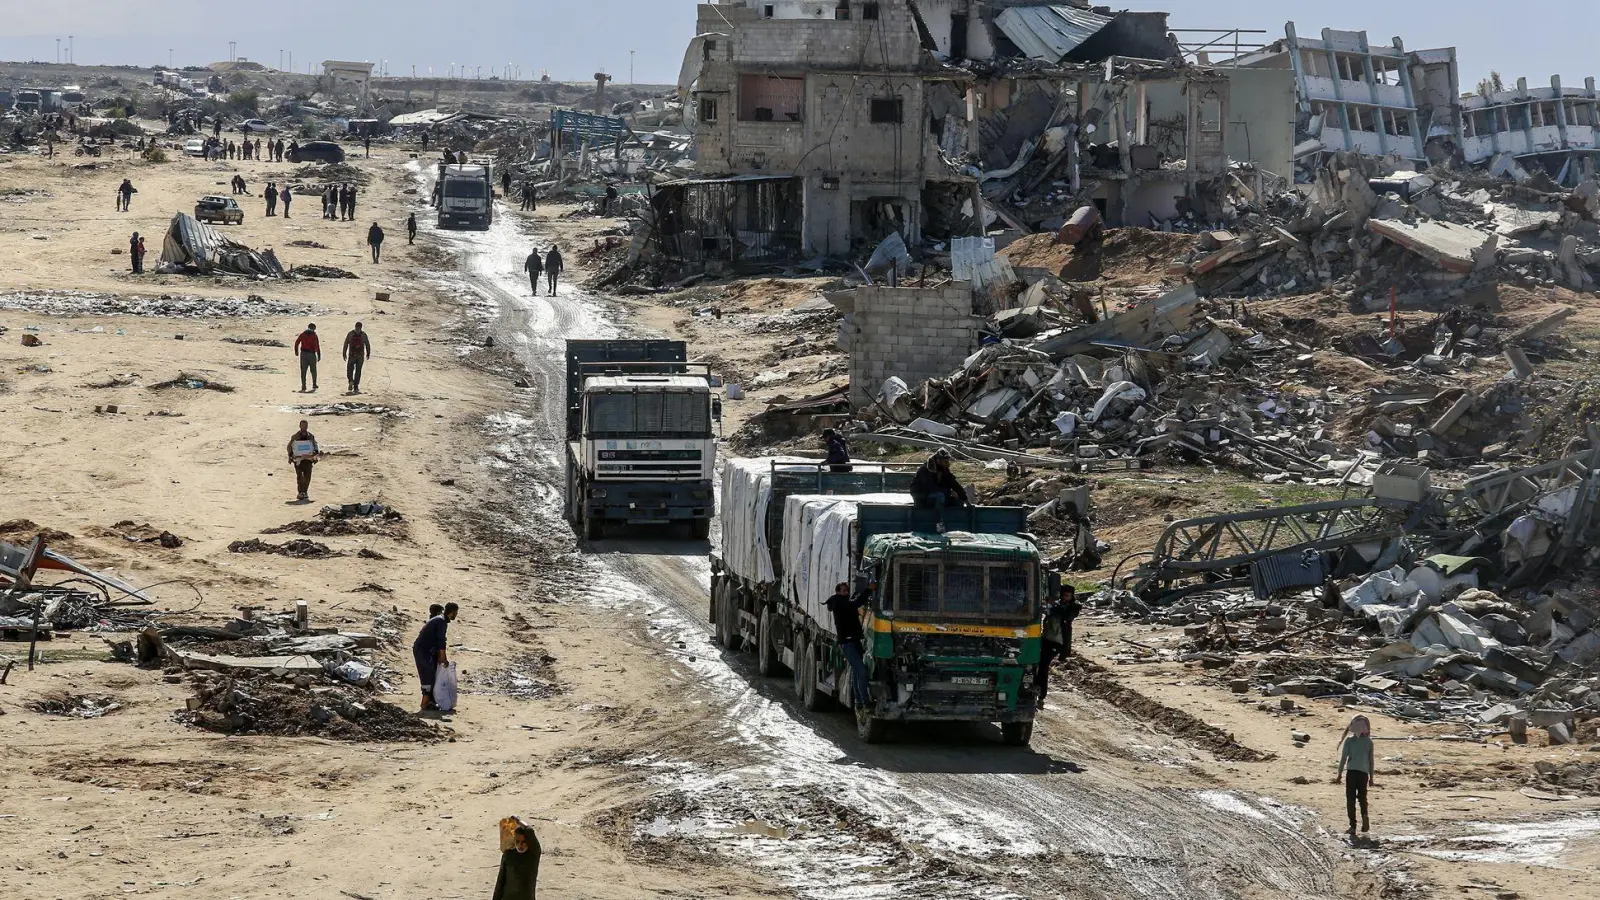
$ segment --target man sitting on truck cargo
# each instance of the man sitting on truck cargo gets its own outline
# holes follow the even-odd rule
[[[967,493],[957,480],[950,468],[952,458],[949,450],[941,448],[917,471],[909,488],[915,507],[942,509],[946,507],[962,507],[970,504]]]
[[[857,709],[869,704],[868,677],[864,659],[864,633],[859,612],[865,605],[871,588],[865,589],[852,598],[849,583],[840,582],[826,604],[834,619],[834,627],[840,649],[851,669],[854,705]]]

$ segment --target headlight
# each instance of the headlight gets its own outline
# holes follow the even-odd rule
[[[607,490],[603,488],[591,488],[589,492],[589,497],[597,499],[605,499],[607,496]]]

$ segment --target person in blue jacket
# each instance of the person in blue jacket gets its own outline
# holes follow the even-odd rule
[[[441,608],[436,605],[430,608],[430,617],[420,631],[413,645],[413,654],[421,686],[422,697],[421,711],[430,711],[439,709],[432,695],[439,667],[448,665],[447,647],[448,643],[448,624],[458,616],[459,605],[452,601]]]

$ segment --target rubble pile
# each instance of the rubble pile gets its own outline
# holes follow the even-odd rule
[[[407,531],[405,517],[397,511],[375,501],[324,506],[315,519],[298,521],[262,530],[263,534],[294,534],[310,536],[383,535],[393,537],[404,537]]]
[[[305,675],[282,680],[269,673],[227,675],[214,672],[194,673],[195,694],[186,710],[175,714],[178,721],[206,730],[230,734],[296,736],[307,735],[347,741],[430,742],[445,737],[439,728],[398,707],[351,686]]]
[[[1498,593],[1475,586],[1489,561],[1435,556],[1410,569],[1400,566],[1348,578],[1319,593],[1280,601],[1216,592],[1157,609],[1124,592],[1102,591],[1090,603],[1141,621],[1184,628],[1176,647],[1160,649],[1140,644],[1135,656],[1177,659],[1201,665],[1236,693],[1276,698],[1326,698],[1407,720],[1450,722],[1479,739],[1508,734],[1514,742],[1526,742],[1528,728],[1543,729],[1551,745],[1594,739],[1600,715],[1600,595],[1568,586]]]

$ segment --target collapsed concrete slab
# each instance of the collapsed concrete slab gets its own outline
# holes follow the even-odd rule
[[[1413,223],[1387,219],[1370,219],[1366,225],[1370,231],[1425,258],[1447,271],[1459,274],[1468,274],[1492,262],[1498,242],[1498,236],[1476,229],[1440,221],[1421,221]]]

